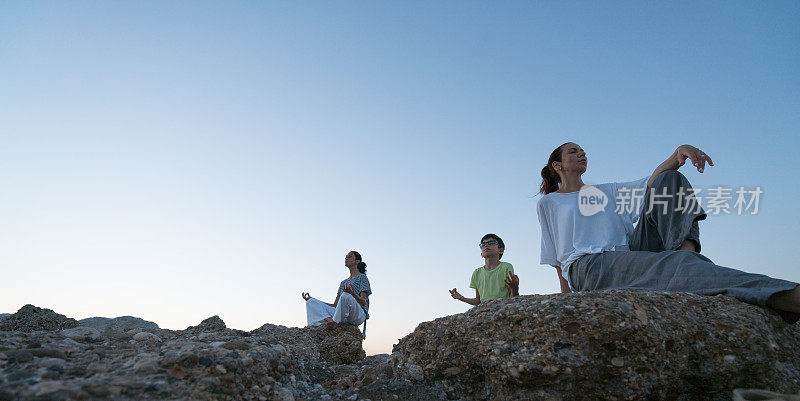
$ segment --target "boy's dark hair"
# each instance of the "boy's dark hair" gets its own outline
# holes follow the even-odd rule
[[[489,239],[493,239],[497,241],[498,243],[498,248],[503,249],[505,248],[503,240],[498,236],[496,234],[491,233],[484,235],[481,240],[481,242],[487,241]],[[501,259],[503,255],[503,252],[501,252],[498,259]]]

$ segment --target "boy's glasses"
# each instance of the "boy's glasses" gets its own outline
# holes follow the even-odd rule
[[[500,244],[495,240],[491,240],[486,242],[482,242],[479,244],[479,248],[481,248],[481,249],[488,246],[496,246]]]

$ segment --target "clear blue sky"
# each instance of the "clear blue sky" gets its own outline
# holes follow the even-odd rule
[[[12,312],[28,302],[74,317],[135,315],[178,330],[218,313],[230,327],[248,330],[267,322],[298,327],[306,322],[301,290],[331,302],[339,282],[348,274],[342,259],[351,248],[362,252],[374,291],[366,352],[384,352],[422,321],[466,310],[468,306],[450,298],[447,289],[457,287],[466,294],[472,269],[482,265],[477,244],[483,233],[497,232],[507,243],[506,257],[521,277],[521,293],[554,293],[560,288],[552,267],[539,265],[540,234],[535,209],[539,173],[552,149],[567,140],[579,143],[590,157],[586,183],[630,180],[647,175],[681,143],[694,144],[717,162],[703,174],[682,169],[696,187],[760,185],[764,190],[758,216],[714,215],[700,225],[704,253],[718,264],[799,281],[796,177],[800,122],[800,3],[794,2],[195,2],[14,2],[0,3],[0,270],[0,312]]]

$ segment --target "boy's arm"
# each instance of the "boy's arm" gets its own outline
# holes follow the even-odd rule
[[[480,304],[480,295],[478,290],[476,287],[475,292],[475,298],[465,298],[463,301],[475,306],[476,305]]]
[[[480,296],[477,289],[475,289],[476,293],[476,297],[474,298],[467,298],[462,295],[455,288],[451,290],[450,289],[451,296],[455,299],[459,300],[474,306],[479,304],[480,302]]]
[[[564,279],[560,266],[553,266],[556,268],[558,277],[559,279],[561,289],[561,293],[570,293],[572,292],[566,279]]]

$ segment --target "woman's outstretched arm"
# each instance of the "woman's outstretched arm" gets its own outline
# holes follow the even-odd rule
[[[337,294],[337,295],[333,304],[328,303],[326,302],[322,302],[325,303],[327,305],[335,308],[338,304],[339,298],[340,298],[340,294]]]
[[[688,144],[679,146],[672,155],[659,165],[655,170],[648,181],[647,185],[649,187],[657,176],[661,173],[668,170],[675,170],[684,165],[687,158],[691,160],[693,165],[697,168],[698,172],[703,173],[707,161],[709,165],[714,166],[712,159],[706,154],[699,149]]]
[[[305,292],[302,292],[301,295],[304,300],[307,301],[312,298],[309,293]],[[335,302],[332,304],[323,301],[319,301],[329,306],[334,307],[335,307],[337,302],[338,302],[339,296],[337,295]]]

